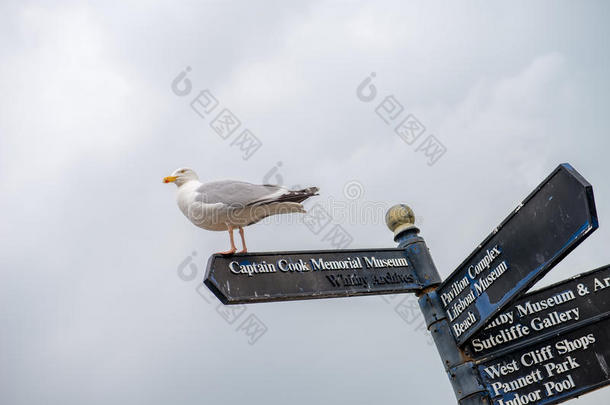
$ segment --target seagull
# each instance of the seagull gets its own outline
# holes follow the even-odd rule
[[[179,168],[163,179],[163,183],[175,183],[177,187],[177,204],[184,215],[195,225],[206,230],[217,231],[228,231],[231,245],[229,250],[217,253],[226,255],[235,253],[237,249],[234,241],[233,230],[237,228],[241,237],[242,249],[239,253],[247,253],[243,227],[256,223],[268,216],[281,214],[306,212],[301,204],[306,199],[317,194],[319,187],[311,187],[299,190],[290,190],[276,185],[257,185],[240,181],[229,180],[201,183],[195,171],[189,168]]]

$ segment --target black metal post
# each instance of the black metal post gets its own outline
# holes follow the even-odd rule
[[[464,405],[478,405],[491,403],[487,391],[483,385],[474,362],[458,347],[451,333],[444,309],[436,292],[437,287],[441,282],[441,278],[435,266],[427,246],[423,238],[419,236],[419,230],[414,224],[414,213],[408,206],[401,204],[393,207],[386,213],[386,221],[389,227],[394,233],[394,238],[400,248],[405,249],[408,258],[424,287],[417,293],[419,305],[426,321],[427,326],[433,338],[459,404]]]

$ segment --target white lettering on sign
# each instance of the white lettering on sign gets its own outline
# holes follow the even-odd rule
[[[264,261],[261,263],[257,263],[241,264],[236,261],[232,261],[229,265],[230,271],[234,274],[245,274],[250,277],[255,274],[266,273],[273,273],[277,271],[275,265]]]
[[[596,292],[599,290],[604,289],[610,287],[610,277],[608,277],[601,280],[600,280],[597,278],[595,278],[594,285],[594,292]]]
[[[528,315],[536,313],[544,310],[570,301],[576,298],[574,294],[571,290],[568,290],[549,298],[538,301],[533,302],[527,301],[526,303],[517,305],[516,308],[520,317],[524,317]]]
[[[481,376],[485,381],[494,403],[505,405],[520,405],[547,402],[550,398],[563,394],[568,394],[579,389],[576,382],[581,379],[575,377],[579,371],[591,366],[591,361],[581,356],[590,356],[599,357],[592,345],[597,341],[593,333],[589,333],[567,339],[563,339],[550,344],[544,344],[516,355],[509,354],[507,358],[493,360],[481,367]],[[589,354],[584,354],[587,349]]]
[[[526,295],[505,312],[499,314],[486,325],[483,333],[478,334],[470,340],[470,347],[474,353],[480,353],[485,351],[496,350],[504,346],[559,330],[564,327],[598,316],[600,308],[606,305],[610,291],[610,277],[607,276],[610,271],[610,265],[589,274],[578,276],[559,284],[549,291],[542,291]]]
[[[514,325],[509,328],[502,329],[496,334],[492,335],[485,339],[476,338],[472,340],[473,349],[477,352],[494,348],[495,346],[505,344],[524,337],[530,334],[530,328],[519,323]]]
[[[501,252],[498,246],[494,246],[491,250],[487,249],[485,256],[475,265],[471,265],[468,269],[468,274],[473,281],[479,274],[485,270],[490,268],[491,263],[499,256]]]
[[[478,297],[499,278],[509,268],[505,261],[502,261],[497,267],[486,276],[474,282],[475,291]]]
[[[485,294],[487,290],[509,270],[509,263],[505,260],[500,260],[502,253],[501,245],[496,245],[484,251],[483,256],[478,257],[467,269],[463,277],[447,286],[439,294],[442,304],[446,308],[448,317],[450,322],[456,322],[452,323],[451,327],[457,338],[463,334],[478,322],[477,315],[473,312],[468,313],[467,319],[461,319],[458,324],[457,318],[472,306],[481,295]]]
[[[539,331],[573,320],[578,321],[580,318],[580,314],[578,307],[562,312],[555,311],[550,313],[544,317],[537,317],[531,320],[531,325],[532,329]]]
[[[250,277],[261,274],[276,273],[278,270],[285,273],[303,273],[313,271],[324,271],[347,270],[370,269],[407,268],[410,265],[405,257],[392,258],[379,258],[375,256],[365,256],[361,257],[348,258],[341,260],[327,260],[323,258],[310,258],[306,260],[302,259],[295,260],[286,258],[277,259],[275,264],[264,261],[259,262],[250,260],[246,262],[230,261],[229,266],[230,272],[237,275],[246,275]]]
[[[471,312],[469,312],[467,317],[461,322],[452,324],[452,327],[454,331],[455,336],[458,337],[471,327],[475,322],[476,324],[476,319],[475,315]]]
[[[307,272],[311,270],[307,263],[302,260],[295,262],[289,262],[284,259],[280,259],[277,263],[279,267],[282,272]]]

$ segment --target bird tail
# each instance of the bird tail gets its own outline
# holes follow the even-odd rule
[[[310,187],[305,189],[297,190],[292,190],[278,198],[275,202],[293,202],[300,203],[312,196],[318,195],[319,187]]]

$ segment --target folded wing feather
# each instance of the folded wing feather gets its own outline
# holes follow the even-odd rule
[[[295,202],[299,203],[313,195],[317,195],[318,187],[312,187],[300,190],[289,190],[280,186],[270,185],[257,185],[241,181],[225,180],[203,184],[195,191],[199,194],[195,200],[210,204],[221,203],[234,208],[241,208],[254,205],[262,205],[280,202]]]

